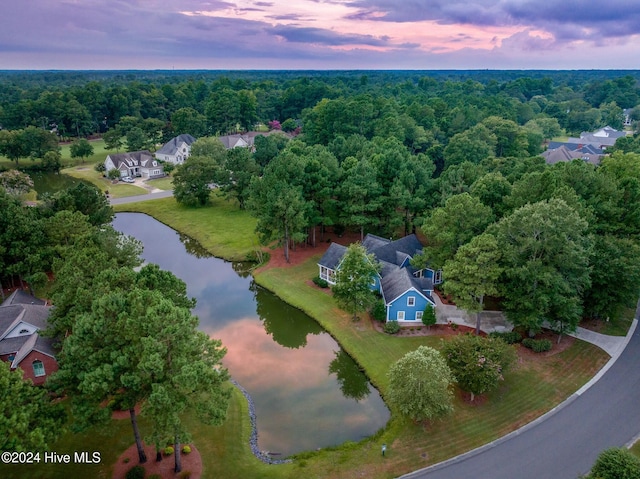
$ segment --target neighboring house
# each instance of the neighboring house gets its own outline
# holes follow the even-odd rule
[[[578,148],[575,144],[576,148],[572,148],[567,145],[563,145],[552,149],[550,148],[543,152],[541,156],[545,159],[546,163],[551,165],[560,162],[567,162],[576,159],[580,159],[584,161],[598,166],[603,156],[603,153],[593,153],[591,147]]]
[[[170,162],[177,165],[182,164],[190,155],[191,146],[196,140],[194,137],[188,134],[182,134],[172,139],[160,148],[155,154],[156,159],[163,161]]]
[[[421,321],[423,312],[428,304],[435,308],[435,302],[432,297],[434,284],[442,283],[442,275],[440,270],[435,271],[428,268],[417,270],[411,266],[410,261],[414,256],[422,252],[422,245],[414,234],[405,237],[395,241],[368,234],[362,243],[368,253],[372,253],[381,266],[380,273],[372,281],[371,289],[381,294],[386,306],[386,321],[395,320],[402,324],[408,324]],[[347,248],[336,243],[332,243],[318,263],[320,277],[333,286],[336,281],[336,274]]]
[[[132,177],[155,178],[164,176],[164,172],[161,164],[153,156],[148,150],[113,154],[108,155],[104,164],[107,172],[116,168],[120,173],[120,177]]]
[[[231,149],[241,147],[250,148],[253,152],[254,148],[255,138],[258,136],[268,136],[272,134],[279,134],[287,136],[287,138],[291,138],[291,135],[278,130],[272,130],[267,132],[261,132],[253,131],[241,134],[237,134],[220,136],[218,138],[227,149]]]
[[[10,362],[11,371],[21,367],[25,379],[31,379],[35,385],[42,385],[49,375],[58,370],[58,365],[55,357],[52,339],[40,336],[39,331],[46,328],[50,308],[42,301],[20,290],[15,290],[0,306],[0,360]]]
[[[546,151],[542,154],[547,164],[551,164],[578,159],[597,165],[598,165],[605,154],[607,148],[613,146],[618,138],[626,136],[625,132],[618,131],[608,126],[593,132],[585,132],[581,133],[580,138],[568,138],[566,142],[550,142]]]

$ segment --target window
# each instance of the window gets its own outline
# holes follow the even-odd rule
[[[413,296],[409,296],[407,299],[407,306],[412,307],[416,306],[415,305],[415,297]]]
[[[416,320],[417,320],[421,321],[423,316],[423,311],[417,311],[416,314]]]
[[[40,377],[45,375],[45,372],[44,365],[41,360],[37,360],[32,363],[32,365],[35,377]]]
[[[405,311],[398,311],[397,314],[397,321],[404,321],[405,319]]]
[[[21,329],[19,333],[19,334],[23,335],[21,334],[28,334],[31,332],[27,329]]]

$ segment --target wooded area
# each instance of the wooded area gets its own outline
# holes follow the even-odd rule
[[[193,207],[207,203],[212,184],[258,218],[258,232],[264,243],[278,241],[287,249],[304,240],[316,244],[328,226],[338,233],[346,229],[394,237],[421,230],[426,245],[423,263],[455,273],[485,254],[497,258],[498,269],[490,273],[485,267],[462,275],[475,278],[476,284],[450,285],[449,291],[474,310],[482,309],[483,297],[497,290],[509,319],[535,333],[546,320],[561,330],[573,328],[583,316],[605,318],[637,300],[640,275],[640,141],[637,135],[621,138],[598,167],[581,160],[548,166],[540,155],[548,140],[608,126],[623,129],[626,109],[634,130],[640,117],[639,71],[496,72],[484,71],[393,72],[5,72],[0,75],[0,152],[19,164],[21,158],[43,158],[56,148],[56,141],[100,134],[111,148],[152,149],[178,134],[188,133],[198,138],[191,158],[174,173],[175,199]],[[7,227],[22,216],[45,222],[36,210],[7,215],[17,205],[6,204],[2,243],[12,245],[2,252],[3,281],[15,275],[26,278],[50,269],[51,261],[39,252],[32,229],[22,220],[16,229]],[[287,133],[255,137],[255,151],[240,149],[226,150],[212,137],[267,127]]]

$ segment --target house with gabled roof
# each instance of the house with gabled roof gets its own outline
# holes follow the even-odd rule
[[[111,154],[106,157],[104,164],[107,172],[115,169],[119,171],[121,177],[128,177],[159,178],[165,175],[162,166],[154,156],[146,149],[141,151]]]
[[[156,159],[163,161],[170,162],[177,165],[181,164],[190,156],[191,146],[196,140],[191,134],[182,134],[173,138],[163,145],[155,154]]]
[[[422,252],[422,245],[414,234],[399,239],[394,241],[374,235],[368,234],[364,239],[362,243],[367,252],[373,255],[381,267],[379,273],[372,281],[371,289],[381,294],[385,303],[387,321],[395,320],[402,324],[410,324],[421,321],[423,313],[427,305],[435,308],[435,302],[432,297],[434,285],[443,281],[441,271],[428,268],[416,269],[410,263],[411,259]],[[320,278],[333,286],[336,281],[336,274],[347,248],[336,243],[332,243],[318,263]]]
[[[31,379],[34,384],[39,385],[43,384],[48,376],[59,369],[55,356],[55,351],[52,338],[43,337],[40,333],[41,330],[46,329],[50,308],[44,301],[34,297],[23,291],[16,289],[0,306],[0,359],[10,363],[10,370],[21,369],[25,379]]]

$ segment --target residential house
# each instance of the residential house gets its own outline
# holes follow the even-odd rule
[[[112,154],[108,155],[104,163],[106,172],[116,169],[120,172],[120,177],[129,177],[156,178],[165,176],[162,166],[158,161],[148,150],[142,151]]]
[[[412,267],[410,263],[411,259],[422,252],[422,245],[414,234],[405,237],[394,241],[377,236],[368,234],[362,243],[367,252],[373,255],[381,266],[380,272],[372,281],[371,289],[380,293],[385,303],[387,321],[396,320],[402,324],[410,324],[421,321],[423,313],[427,305],[435,307],[435,302],[432,297],[434,284],[442,283],[442,276],[441,271],[428,268],[418,270]],[[320,277],[332,285],[336,283],[336,274],[347,248],[336,243],[332,243],[318,263]]]
[[[593,164],[598,165],[605,154],[607,148],[613,146],[618,138],[626,136],[625,132],[618,131],[608,126],[593,132],[585,132],[581,133],[580,138],[568,138],[566,142],[550,142],[547,149],[542,155],[548,164],[552,164],[564,161],[571,161],[575,159],[580,159]]]
[[[562,145],[552,149],[551,147],[541,154],[547,164],[551,165],[560,162],[568,162],[576,159],[580,159],[584,161],[595,165],[599,164],[603,155],[602,150],[597,150],[602,153],[597,153],[593,152],[594,148],[589,145],[582,147],[578,145]]]
[[[45,338],[40,335],[39,331],[46,328],[50,308],[41,300],[32,296],[21,290],[15,290],[0,306],[0,360],[10,363],[11,371],[21,367],[25,379],[31,379],[35,385],[42,385],[49,375],[58,370],[52,338]]]
[[[163,161],[170,162],[177,165],[181,164],[190,156],[191,146],[196,140],[194,137],[188,134],[182,134],[173,138],[159,149],[155,154],[156,159]]]
[[[220,136],[218,138],[227,149],[231,149],[241,147],[250,148],[253,152],[255,148],[254,145],[256,136],[268,136],[272,134],[278,134],[285,135],[288,139],[292,136],[279,130],[272,130],[267,132],[261,132],[253,131],[240,134],[236,134]]]

